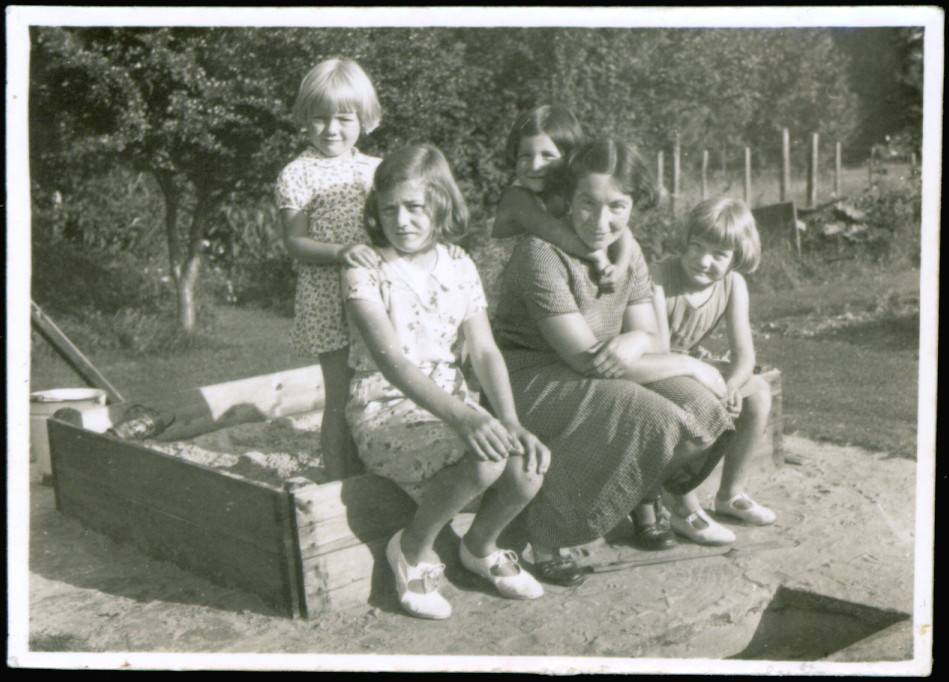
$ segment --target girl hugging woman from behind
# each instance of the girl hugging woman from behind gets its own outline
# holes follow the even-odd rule
[[[465,254],[453,259],[443,242],[465,236],[468,213],[443,154],[433,146],[421,145],[394,150],[379,166],[366,205],[366,228],[373,240],[376,268],[359,263],[342,271],[342,288],[352,330],[350,364],[355,372],[346,414],[361,458],[369,470],[394,481],[420,503],[410,524],[392,537],[386,550],[402,608],[416,617],[436,619],[449,617],[452,607],[437,589],[444,568],[433,549],[436,536],[455,514],[483,492],[480,508],[458,549],[462,565],[493,583],[504,597],[526,599],[542,596],[542,585],[520,567],[516,553],[497,548],[497,537],[537,493],[550,460],[547,448],[519,423],[505,365],[488,324],[485,298],[474,264]],[[459,366],[463,343],[478,380],[497,417],[484,410],[469,390]]]
[[[608,248],[592,248],[579,239],[563,217],[567,207],[560,196],[552,191],[551,178],[570,153],[583,142],[584,137],[580,122],[569,109],[561,106],[542,105],[522,114],[516,121],[506,143],[506,158],[515,168],[515,181],[502,193],[493,229],[493,237],[500,239],[527,234],[536,236],[556,245],[569,254],[591,263],[600,289],[605,292],[612,292],[629,267],[634,253],[633,236],[627,230]]]

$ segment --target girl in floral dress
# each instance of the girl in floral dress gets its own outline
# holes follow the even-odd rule
[[[516,553],[496,547],[497,537],[537,493],[550,459],[548,449],[519,423],[503,359],[493,339],[487,317],[485,297],[473,262],[464,254],[454,257],[440,240],[461,238],[467,228],[467,210],[442,153],[432,146],[409,146],[391,153],[378,168],[366,207],[366,227],[376,246],[378,268],[359,264],[342,271],[342,287],[352,330],[350,363],[355,372],[346,413],[361,457],[370,471],[393,480],[420,503],[412,522],[389,541],[387,552],[402,607],[413,616],[436,619],[449,617],[452,607],[436,588],[444,568],[433,549],[435,538],[447,522],[477,496],[482,495],[480,507],[458,550],[465,568],[492,581],[504,597],[526,599],[542,596],[541,584],[519,566]],[[497,417],[485,410],[469,390],[459,366],[464,344],[476,375]]]
[[[296,353],[319,358],[324,382],[325,402],[320,436],[324,465],[333,480],[359,473],[362,469],[346,424],[344,411],[352,373],[347,364],[349,338],[339,286],[339,264],[372,266],[378,263],[378,256],[369,245],[362,223],[362,212],[373,174],[381,159],[364,155],[354,146],[362,133],[369,133],[379,125],[381,110],[373,84],[355,61],[332,58],[317,65],[302,81],[293,109],[294,118],[303,128],[310,145],[280,173],[275,189],[286,249],[293,260],[298,275],[295,302],[295,316],[290,341]]]

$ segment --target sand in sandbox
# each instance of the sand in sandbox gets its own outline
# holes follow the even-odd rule
[[[311,412],[289,417],[280,417],[261,422],[241,424],[200,435],[190,440],[169,442],[145,441],[148,447],[189,461],[236,474],[255,481],[280,486],[291,477],[304,477],[316,483],[328,482],[328,477],[323,464],[319,441],[321,412]]]

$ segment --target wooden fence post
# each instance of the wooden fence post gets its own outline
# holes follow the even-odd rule
[[[679,132],[677,130],[675,135],[673,161],[672,196],[672,213],[675,217],[679,205],[680,185],[680,157],[681,149]]]
[[[751,187],[751,148],[746,146],[744,149],[744,199],[746,203],[750,205],[751,201],[752,188]]]
[[[842,185],[842,149],[841,142],[837,141],[835,144],[835,160],[834,183],[834,198],[839,198],[843,195],[841,191]]]
[[[701,198],[703,201],[707,198],[708,192],[707,176],[709,160],[709,152],[707,149],[703,149],[701,175]]]
[[[808,168],[807,187],[808,207],[815,208],[817,204],[818,186],[818,180],[817,176],[818,170],[818,160],[819,138],[818,133],[812,133],[811,140],[810,160]]]
[[[657,177],[660,193],[664,190],[664,153],[660,150],[657,154]]]
[[[724,181],[724,178],[727,172],[726,155],[726,149],[724,145],[723,145],[720,151],[721,171]]]
[[[788,128],[784,128],[782,132],[782,164],[780,184],[780,201],[784,202],[788,201],[790,193],[790,147],[789,132]]]
[[[868,188],[872,189],[874,182],[874,154],[872,146],[869,153],[868,162]]]

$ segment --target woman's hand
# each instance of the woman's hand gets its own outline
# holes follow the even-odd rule
[[[619,335],[593,347],[587,352],[591,354],[589,375],[601,378],[619,378],[624,376],[629,367],[642,352],[638,345],[627,343],[628,339],[623,335]]]
[[[539,474],[545,474],[550,464],[550,450],[535,435],[516,422],[505,421],[503,424],[511,435],[516,441],[517,448],[511,451],[511,454],[523,455],[524,459],[525,471],[535,471]]]
[[[368,268],[375,268],[379,266],[381,259],[379,255],[374,249],[367,245],[363,244],[354,244],[343,247],[337,254],[337,262],[342,265],[348,267],[355,267],[360,266]]]
[[[461,417],[452,421],[451,426],[474,454],[481,460],[501,461],[507,458],[512,451],[518,452],[521,446],[518,441],[499,420],[467,406]]]
[[[610,293],[614,292],[620,278],[618,269],[611,263],[607,262],[606,266],[599,271],[598,276],[598,290],[604,293]]]
[[[725,381],[719,371],[714,367],[701,361],[690,358],[692,367],[689,375],[704,385],[714,394],[719,398],[725,400],[727,393],[727,389]]]

